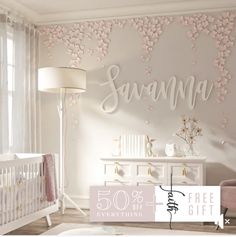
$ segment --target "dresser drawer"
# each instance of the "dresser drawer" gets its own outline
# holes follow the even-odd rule
[[[105,177],[107,177],[106,179],[110,177],[114,178],[115,177],[119,177],[120,179],[125,178],[130,178],[131,176],[131,165],[127,163],[123,162],[111,162],[113,163],[108,163],[104,164],[104,173]]]
[[[202,183],[202,166],[201,164],[197,164],[191,163],[192,164],[186,163],[175,163],[173,164],[169,164],[168,167],[168,182],[170,185],[170,176],[172,172],[172,181],[173,185],[201,185]]]
[[[148,163],[140,163],[136,165],[136,177],[139,179],[150,179],[154,181],[155,180],[164,180],[167,174],[167,169],[166,171],[167,166],[166,164],[162,164],[158,163],[158,164],[150,162],[146,162]]]

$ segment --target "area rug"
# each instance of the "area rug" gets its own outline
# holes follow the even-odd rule
[[[97,235],[222,235],[219,233],[200,232],[192,231],[173,230],[165,229],[143,228],[136,227],[116,226],[101,225],[95,224],[85,224],[67,223],[63,223],[43,233],[42,235]]]

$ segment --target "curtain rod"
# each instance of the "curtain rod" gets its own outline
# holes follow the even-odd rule
[[[14,9],[10,9],[10,8],[5,6],[0,3],[0,13],[5,14],[14,20],[19,20],[27,24],[30,24],[36,26],[32,20],[31,20],[21,13]]]

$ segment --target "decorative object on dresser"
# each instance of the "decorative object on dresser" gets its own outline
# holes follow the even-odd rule
[[[146,135],[136,135],[128,134],[126,135],[122,135],[120,138],[121,156],[124,157],[145,157],[146,155],[146,145],[147,139]]]
[[[59,178],[61,208],[62,214],[64,214],[65,206],[65,198],[79,211],[84,215],[87,215],[80,208],[65,192],[65,187],[64,183],[65,175],[65,136],[66,138],[65,121],[66,109],[65,105],[66,97],[67,93],[80,93],[86,91],[86,73],[84,70],[76,68],[60,67],[47,67],[38,69],[38,87],[39,91],[54,93],[60,93],[59,118],[60,116],[60,174]]]
[[[115,157],[100,158],[103,163],[104,185],[170,185],[170,174],[173,173],[173,185],[205,185],[205,157],[194,157],[190,156],[188,157],[168,157],[150,158],[146,157],[142,158],[136,158],[132,157],[128,158],[124,157],[114,158]]]
[[[148,157],[153,157],[154,156],[153,149],[153,142],[156,140],[154,139],[149,138],[149,136],[146,136],[147,141],[146,146],[146,152]]]
[[[121,135],[118,139],[113,139],[113,144],[112,155],[115,156],[130,157],[134,157],[138,158],[138,157],[142,158],[148,156],[148,157],[152,157],[154,156],[153,147],[153,142],[156,140],[150,138],[146,135],[138,135],[129,134],[125,135]]]
[[[115,139],[113,139],[112,144],[112,156],[120,156],[121,154],[121,147],[120,140],[121,142],[121,137]]]
[[[196,155],[196,153],[193,146],[198,136],[202,136],[202,130],[198,125],[198,120],[194,118],[182,116],[182,122],[183,124],[179,130],[175,135],[182,139],[186,143],[187,147],[186,148],[185,155],[189,155],[192,156]]]
[[[177,155],[177,149],[176,144],[172,143],[168,143],[170,144],[166,144],[165,149],[165,154],[169,157],[173,157]]]

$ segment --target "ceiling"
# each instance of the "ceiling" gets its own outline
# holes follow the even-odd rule
[[[19,12],[37,24],[44,24],[68,22],[83,20],[119,17],[123,17],[159,14],[174,14],[187,13],[199,11],[211,11],[232,9],[236,9],[236,0],[0,0],[0,6]]]
[[[85,11],[98,9],[102,9],[117,8],[135,6],[140,6],[159,3],[168,2],[179,2],[182,0],[126,0],[50,0],[45,2],[47,3],[41,4],[46,0],[18,0],[18,2],[31,9],[39,14],[45,14],[60,13],[64,12],[81,11]]]

